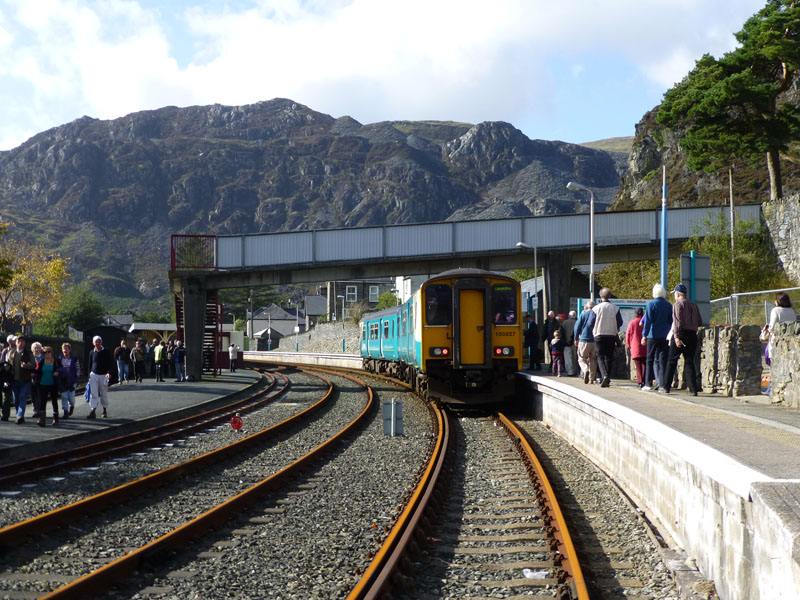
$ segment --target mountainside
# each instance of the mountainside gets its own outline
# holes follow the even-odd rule
[[[565,189],[569,179],[594,187],[600,204],[612,202],[626,167],[624,155],[556,141],[531,140],[507,122],[487,122],[474,125],[460,123],[396,121],[363,125],[349,117],[333,118],[284,98],[245,106],[168,107],[105,121],[85,117],[38,134],[12,151],[0,152],[0,209],[3,219],[15,222],[14,232],[70,258],[70,270],[78,281],[87,279],[110,306],[137,310],[166,302],[170,233],[233,234],[579,212],[588,210],[588,198]]]
[[[686,165],[687,157],[679,144],[681,132],[666,129],[656,122],[659,106],[644,115],[636,127],[628,163],[627,171],[623,174],[617,195],[610,210],[625,210],[653,208],[661,204],[662,167],[666,165],[666,176],[669,206],[706,206],[728,204],[730,196],[728,168],[711,174],[692,170]],[[732,165],[734,203],[738,204],[761,203],[769,200],[769,178],[765,157],[754,165],[744,161],[735,161]],[[781,155],[781,166],[784,197],[800,192],[800,152],[795,144],[788,152]],[[790,90],[781,95],[781,102],[789,102],[800,105],[800,80],[795,80]]]

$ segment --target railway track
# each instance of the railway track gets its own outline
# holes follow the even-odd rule
[[[359,426],[373,406],[372,394],[367,388],[362,405],[350,412],[346,427],[316,436],[318,442],[311,452],[302,443],[291,457],[265,467],[264,453],[273,445],[285,443],[295,435],[301,421],[322,411],[330,402],[334,390],[331,385],[321,400],[276,425],[174,466],[27,520],[0,529],[0,546],[4,549],[6,569],[1,578],[4,595],[22,597],[33,592],[47,598],[81,598],[94,595],[111,585],[119,585],[122,580],[148,561],[201,536],[278,486],[287,482]]]
[[[244,415],[258,409],[282,396],[289,388],[289,379],[282,373],[278,371],[262,373],[266,381],[264,386],[243,398],[210,407],[202,408],[187,416],[164,420],[155,425],[98,440],[67,447],[62,450],[7,463],[0,465],[0,489],[7,489],[22,482],[29,484],[46,475],[65,472],[110,459],[121,454],[133,452],[167,443],[174,439],[188,436],[219,425],[228,421],[236,414]]]

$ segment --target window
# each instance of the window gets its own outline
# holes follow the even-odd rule
[[[385,339],[389,339],[390,337],[390,322],[387,320],[383,322],[384,327],[383,330],[383,338]]]
[[[495,324],[517,324],[517,301],[516,288],[511,284],[499,284],[492,287],[492,310],[493,320]]]
[[[401,314],[401,336],[405,336],[407,333],[407,323],[408,315],[407,310],[403,310]]]
[[[369,303],[378,302],[379,296],[379,286],[375,285],[369,285]]]
[[[449,285],[445,284],[434,284],[427,287],[425,293],[426,310],[425,317],[428,325],[449,325],[452,321],[452,291]]]
[[[362,324],[361,327],[362,340],[366,340],[366,328],[365,324]]]
[[[376,340],[378,339],[379,327],[378,323],[371,323],[370,326],[370,339],[372,340]]]
[[[358,289],[356,285],[346,285],[346,302],[356,302],[358,299],[357,289]]]

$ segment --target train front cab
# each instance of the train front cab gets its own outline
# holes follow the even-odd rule
[[[441,278],[435,278],[423,284],[423,370],[427,376],[429,396],[444,396],[448,402],[474,404],[492,402],[512,394],[514,373],[522,368],[522,333],[519,314],[520,300],[519,284],[511,279],[486,272],[486,276]]]

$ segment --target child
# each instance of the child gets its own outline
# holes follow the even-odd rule
[[[550,344],[550,349],[552,361],[552,372],[558,375],[556,376],[561,378],[561,374],[564,369],[564,350],[566,346],[566,340],[562,339],[560,331],[556,330],[553,335],[554,335],[553,339]]]

